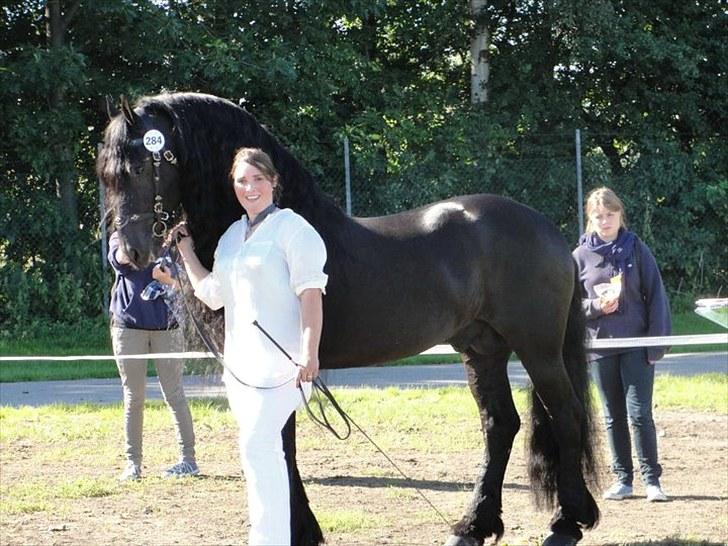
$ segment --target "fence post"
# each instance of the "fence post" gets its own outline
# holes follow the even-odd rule
[[[584,233],[583,183],[582,178],[581,147],[581,137],[580,128],[575,130],[576,177],[577,187],[577,209],[578,213],[579,235]]]
[[[105,204],[105,188],[101,180],[98,181],[99,193],[99,208],[101,221],[100,224],[101,253],[102,283],[106,283],[108,264],[107,261],[107,252],[108,254],[107,243],[106,215]],[[106,286],[102,286],[102,310],[105,317],[108,317],[109,309],[109,292]],[[96,152],[100,154],[103,144],[99,143]]]
[[[348,136],[344,135],[344,155],[345,177],[345,188],[346,210],[348,216],[352,216],[352,207],[351,184],[350,162],[349,153],[349,143]]]

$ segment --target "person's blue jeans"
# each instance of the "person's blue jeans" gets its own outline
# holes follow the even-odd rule
[[[642,480],[645,485],[658,485],[662,470],[658,462],[656,431],[652,414],[652,401],[654,381],[654,365],[649,363],[645,349],[641,349],[600,358],[592,363],[592,375],[600,393],[603,409],[607,436],[612,456],[612,469],[621,483],[631,486],[633,481],[633,468],[628,418],[633,432],[635,450],[638,458]]]

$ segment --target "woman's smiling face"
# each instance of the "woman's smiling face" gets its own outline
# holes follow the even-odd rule
[[[246,211],[249,217],[254,217],[260,212],[273,203],[273,191],[277,182],[267,176],[256,167],[244,162],[242,162],[237,165],[233,175],[233,186],[237,199]]]

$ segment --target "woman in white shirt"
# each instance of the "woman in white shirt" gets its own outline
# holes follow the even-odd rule
[[[268,155],[259,149],[243,148],[236,152],[231,171],[231,177],[236,197],[247,214],[232,224],[219,240],[211,273],[203,266],[194,251],[193,243],[185,225],[179,226],[171,236],[182,236],[177,245],[196,296],[212,309],[225,308],[225,370],[223,376],[230,405],[240,427],[240,457],[248,488],[249,517],[251,525],[249,543],[259,545],[290,545],[290,498],[288,474],[280,432],[290,416],[302,403],[301,390],[309,397],[312,381],[320,373],[318,352],[323,320],[322,297],[327,281],[323,268],[326,261],[326,249],[320,236],[305,219],[289,209],[277,209],[273,198],[280,191],[279,177]],[[298,368],[254,325],[255,320],[291,355]]]

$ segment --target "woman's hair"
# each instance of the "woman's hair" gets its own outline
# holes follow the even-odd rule
[[[239,148],[235,153],[229,175],[231,182],[234,181],[234,174],[237,168],[241,163],[245,163],[256,168],[274,183],[273,198],[276,203],[282,191],[279,174],[274,165],[269,155],[258,148]]]
[[[612,212],[621,212],[620,223],[621,228],[627,228],[627,222],[624,204],[614,191],[606,187],[600,187],[591,191],[588,195],[585,204],[585,214],[587,218],[587,224],[585,230],[587,233],[596,232],[596,226],[592,224],[591,216],[595,209],[600,206]]]

